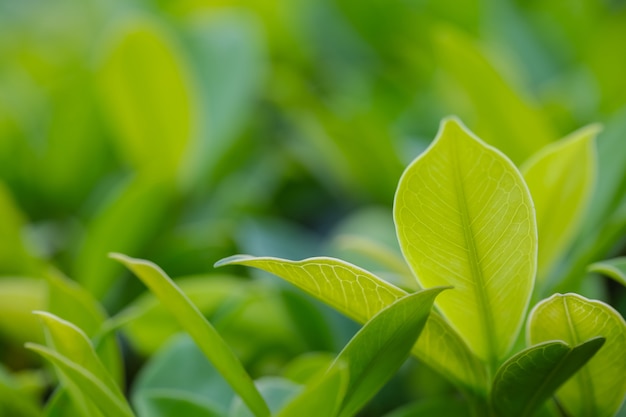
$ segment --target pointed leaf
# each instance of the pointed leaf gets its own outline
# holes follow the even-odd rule
[[[67,379],[74,389],[78,389],[87,398],[95,404],[100,413],[105,417],[134,417],[134,414],[126,402],[122,400],[114,393],[97,377],[86,369],[58,352],[40,345],[32,344],[26,344],[27,348],[37,353],[52,363],[55,367]]]
[[[485,144],[473,135],[456,119],[450,118],[443,121],[436,139],[431,146],[408,167],[401,178],[395,198],[394,213],[398,237],[405,257],[415,273],[422,287],[453,285],[455,289],[442,295],[436,303],[442,313],[467,342],[477,355],[493,367],[509,351],[519,332],[532,291],[536,266],[537,241],[534,211],[529,192],[518,170],[503,154]]]
[[[269,257],[253,257],[245,255],[236,255],[217,262],[215,266],[232,265],[242,265],[254,267],[275,274],[329,305],[359,323],[365,323],[381,310],[408,294],[402,290],[384,281],[367,271],[345,262],[331,258],[312,258],[300,261],[292,261]],[[429,365],[466,391],[481,393],[486,391],[486,379],[484,367],[470,351],[458,335],[437,313],[433,311],[413,351],[418,358]]]
[[[557,397],[569,416],[575,417],[582,416],[606,417],[613,416],[618,410],[626,394],[626,322],[612,307],[599,301],[589,300],[577,294],[555,295],[538,303],[530,314],[527,331],[529,343],[535,344],[550,340],[562,340],[571,345],[576,345],[595,337],[604,337],[607,341],[600,351],[573,377],[564,384],[557,392]]]
[[[426,323],[435,299],[445,288],[431,288],[408,295],[398,300],[378,313],[370,320],[362,328],[339,354],[333,366],[346,363],[348,367],[349,382],[339,416],[344,417],[353,416],[393,375],[408,357],[412,346],[414,345]]]
[[[111,257],[122,263],[141,279],[178,321],[183,328],[188,332],[206,356],[239,395],[257,417],[268,416],[270,411],[239,360],[219,334],[190,300],[158,266],[150,262],[132,258],[119,254],[112,254]]]
[[[599,337],[587,341],[573,348],[561,341],[545,342],[526,349],[509,358],[499,369],[494,380],[492,394],[492,403],[498,415],[514,417],[527,417],[533,416],[535,412],[556,390],[582,367],[603,345],[606,339]]]
[[[535,207],[539,242],[537,280],[544,279],[577,231],[592,194],[596,175],[596,156],[594,139],[600,130],[599,125],[592,125],[578,131],[559,141],[546,146],[525,163],[522,170],[526,182],[530,190]]]
[[[619,257],[616,258],[599,262],[593,264],[588,267],[588,271],[593,272],[601,273],[611,278],[622,285],[626,286],[626,257]]]
[[[308,383],[304,390],[294,398],[284,407],[279,412],[275,417],[309,417],[326,416],[331,417],[335,416],[344,397],[346,391],[348,380],[348,368],[343,364],[338,364]]]

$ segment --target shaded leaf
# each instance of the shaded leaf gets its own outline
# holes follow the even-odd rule
[[[375,315],[372,319],[367,322],[340,353],[332,366],[342,366],[347,363],[349,380],[339,416],[344,417],[352,416],[370,399],[375,395],[378,391],[407,359],[412,348],[425,325],[435,299],[445,288],[431,288],[408,295],[398,300]]]
[[[254,267],[275,274],[317,298],[349,317],[360,323],[365,323],[381,310],[408,293],[380,279],[369,272],[343,261],[331,258],[312,258],[300,261],[293,261],[268,257],[253,257],[245,255],[237,255],[218,261],[215,266],[232,265],[244,265]],[[413,351],[418,358],[448,378],[460,387],[470,392],[481,393],[486,392],[486,379],[484,367],[470,351],[458,335],[437,313],[432,312]]]
[[[206,356],[250,408],[256,417],[269,416],[269,411],[266,404],[239,360],[219,334],[190,300],[160,268],[151,262],[132,258],[119,254],[112,254],[111,257],[122,263],[141,279],[178,321],[181,326],[188,332]]]
[[[471,134],[457,119],[450,118],[443,120],[436,139],[427,150],[412,162],[401,178],[395,197],[394,214],[398,238],[405,257],[423,287],[452,285],[456,288],[437,299],[436,305],[452,326],[466,341],[470,348],[493,368],[510,350],[520,330],[531,295],[536,268],[537,236],[532,200],[520,173],[506,157]]]
[[[592,416],[596,417],[613,416],[618,410],[626,395],[626,322],[612,307],[599,301],[589,300],[577,294],[556,294],[551,297],[538,303],[532,311],[528,322],[527,335],[529,343],[535,344],[552,340],[561,340],[571,345],[577,345],[592,338],[600,337],[607,338],[604,346],[584,367],[557,391],[557,397],[569,416]]]
[[[507,360],[499,369],[494,379],[492,393],[492,403],[498,415],[515,417],[520,416],[533,416],[536,411],[556,390],[582,367],[603,345],[606,339],[599,337],[582,343],[572,348],[566,343],[560,341],[546,342],[528,348],[516,354]]]
[[[288,380],[277,377],[265,377],[255,381],[258,389],[268,405],[273,415],[279,412],[288,402],[302,391],[302,387]],[[253,415],[238,396],[233,402],[227,417],[252,417]]]

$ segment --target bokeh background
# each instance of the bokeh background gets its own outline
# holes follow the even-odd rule
[[[599,138],[597,188],[580,230],[553,276],[571,277],[569,289],[609,301],[625,314],[626,298],[620,286],[585,273],[588,263],[624,253],[626,224],[626,2],[621,0],[537,1],[489,0],[252,0],[248,1],[158,0],[0,0],[0,359],[7,375],[40,396],[49,382],[38,373],[39,361],[24,351],[21,343],[39,338],[39,326],[29,313],[51,303],[44,277],[58,273],[73,279],[113,316],[133,303],[145,289],[106,254],[112,250],[152,260],[187,284],[207,314],[221,321],[224,334],[256,375],[273,374],[298,353],[314,350],[337,350],[357,327],[272,277],[239,268],[212,269],[215,261],[236,253],[301,258],[317,255],[340,256],[395,280],[392,261],[370,256],[376,245],[397,252],[391,210],[396,184],[406,164],[422,151],[435,136],[441,117],[456,114],[473,132],[508,155],[519,166],[540,148],[587,124],[599,122],[605,127]],[[176,328],[164,317],[130,323],[120,337],[126,360],[128,382]],[[450,387],[425,371],[408,370],[400,377],[413,382],[385,394],[400,402]]]

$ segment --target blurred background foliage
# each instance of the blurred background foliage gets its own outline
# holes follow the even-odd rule
[[[107,318],[110,328],[119,328],[129,384],[135,373],[178,328],[138,283],[106,256],[111,250],[150,259],[174,276],[215,323],[257,376],[280,373],[287,361],[306,351],[336,351],[355,330],[354,325],[272,277],[234,268],[213,273],[213,262],[234,253],[302,258],[321,254],[341,256],[374,271],[400,285],[405,266],[395,263],[397,248],[391,216],[393,193],[403,169],[435,136],[441,117],[456,113],[476,134],[504,152],[519,166],[542,147],[591,122],[605,125],[598,141],[599,169],[595,193],[579,232],[551,277],[552,289],[580,292],[608,300],[625,314],[624,290],[585,273],[588,263],[623,253],[626,215],[626,2],[619,0],[536,1],[422,0],[255,0],[251,1],[161,0],[0,0],[0,363],[0,388],[13,386],[26,396],[40,396],[49,382],[38,361],[22,349],[22,342],[42,338],[32,309],[52,309],[60,287],[79,284],[68,300],[91,306],[94,330]],[[410,365],[397,377],[396,389],[383,392],[384,402],[369,407],[374,416],[390,403],[439,394],[451,389],[427,370]],[[177,349],[190,350],[188,343],[169,343],[146,368],[137,389],[167,381],[165,359]]]

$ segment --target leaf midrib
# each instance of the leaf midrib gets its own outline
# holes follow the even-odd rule
[[[475,278],[474,292],[478,301],[478,307],[482,318],[484,338],[487,342],[487,351],[488,373],[492,373],[495,369],[497,365],[497,354],[495,334],[495,325],[492,319],[491,311],[488,296],[485,290],[485,279],[479,260],[471,221],[469,217],[467,200],[460,169],[460,164],[457,147],[451,145],[451,156],[453,168],[454,183],[462,226],[462,232],[467,249],[468,254],[467,258],[472,274]]]

